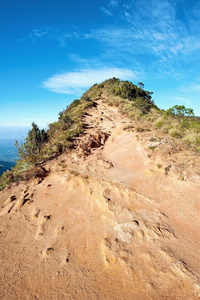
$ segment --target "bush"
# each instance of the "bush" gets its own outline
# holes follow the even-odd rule
[[[151,137],[150,140],[152,142],[156,142],[158,140],[154,137]]]
[[[136,132],[144,132],[146,130],[144,128],[138,127],[136,128]]]
[[[176,138],[178,138],[179,139],[183,137],[183,135],[180,131],[174,130],[169,134],[173,137]]]
[[[4,189],[5,187],[9,185],[14,181],[13,178],[12,173],[11,171],[7,171],[5,172],[4,172],[0,178],[0,191]]]
[[[18,142],[16,139],[16,146],[18,149],[18,154],[20,158],[26,159],[31,158],[31,160],[34,160],[34,157],[39,154],[40,154],[41,149],[43,144],[48,141],[48,134],[44,129],[40,130],[38,126],[33,122],[32,125],[32,129],[30,130],[29,131],[24,143],[21,143],[21,147],[20,147]]]
[[[158,121],[157,123],[156,121],[155,127],[158,129],[162,128],[163,124],[163,121]]]
[[[199,146],[200,142],[200,136],[196,136],[195,139],[195,144],[198,144]]]
[[[141,114],[147,114],[149,113],[151,108],[155,108],[158,109],[154,103],[151,96],[154,93],[147,91],[146,91],[142,88],[135,85],[131,82],[127,81],[121,81],[115,77],[104,82],[103,84],[108,96],[112,95],[117,96],[122,99],[125,99],[129,101],[133,102],[134,105],[132,109],[136,110],[137,109],[139,110]],[[108,102],[113,105],[109,98]]]
[[[192,108],[185,108],[185,106],[183,105],[175,105],[171,108],[170,108],[166,111],[167,115],[175,115],[180,117],[187,116],[194,116],[194,113]]]

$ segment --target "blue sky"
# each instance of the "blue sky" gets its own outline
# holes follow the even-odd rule
[[[68,105],[72,100],[77,99],[92,85],[114,76],[122,79],[129,80],[136,84],[140,81],[144,82],[145,89],[154,92],[153,99],[160,108],[166,109],[176,104],[194,108],[195,115],[200,115],[200,76],[199,72],[200,52],[200,1],[192,0],[67,0],[0,0],[0,34],[1,38],[0,57],[0,138],[19,138],[24,136],[27,129],[34,120],[40,127],[46,127],[49,123],[57,120],[58,113]]]

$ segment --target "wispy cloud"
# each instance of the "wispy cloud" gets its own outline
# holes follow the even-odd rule
[[[30,32],[29,37],[33,39],[34,38],[40,38],[48,35],[52,30],[49,26],[48,28],[38,29],[34,29]]]
[[[102,7],[100,8],[103,13],[108,16],[113,16],[113,13],[116,7],[117,7],[119,3],[120,2],[116,0],[113,0],[109,1],[106,7]]]
[[[102,61],[108,65],[110,60],[114,66],[122,66],[127,65],[127,61],[135,69],[142,69],[146,72],[156,73],[161,72],[166,75],[178,78],[182,76],[181,70],[183,65],[188,66],[191,60],[194,60],[194,53],[198,58],[200,47],[199,37],[200,31],[199,25],[200,19],[199,7],[200,9],[200,1],[196,1],[195,5],[189,5],[187,10],[177,10],[178,5],[181,6],[181,2],[186,0],[147,0],[129,0],[125,1],[117,0],[109,0],[105,6],[100,8],[106,16],[118,21],[117,26],[116,23],[95,29],[90,29],[83,31],[79,28],[66,28],[58,29],[47,28],[34,30],[29,34],[32,39],[52,38],[61,47],[65,47],[74,41],[78,42],[80,46],[84,45],[84,48],[91,47],[91,43],[98,43],[99,51],[95,58],[102,64]],[[79,47],[75,53],[80,56]],[[87,58],[85,67],[88,68],[88,60]],[[82,66],[84,64],[82,59]]]
[[[119,2],[120,1],[115,0],[111,0],[108,5],[110,7],[114,7],[118,6]]]
[[[43,82],[42,86],[47,89],[56,93],[69,94],[74,94],[79,96],[88,88],[92,85],[96,83],[100,83],[105,80],[110,78],[115,77],[122,79],[134,80],[138,79],[140,75],[138,72],[134,72],[129,69],[109,68],[105,68],[103,69],[85,69],[78,72],[71,72],[60,74],[55,75],[49,78]]]
[[[61,47],[62,47],[66,46],[67,41],[72,40],[82,39],[82,34],[77,31],[76,30],[76,29],[72,27],[70,28],[61,28],[45,27],[46,28],[34,29],[29,33],[29,39],[36,41],[38,40],[39,41],[43,39],[54,41]]]
[[[113,16],[113,14],[111,10],[104,8],[106,7],[101,7],[101,11],[106,15],[111,16]]]
[[[160,59],[164,57],[167,63],[167,68],[172,67],[175,58],[180,60],[191,55],[195,51],[200,50],[200,45],[199,36],[200,30],[198,25],[200,21],[200,12],[199,14],[200,0],[194,6],[190,5],[190,13],[183,11],[181,18],[177,16],[177,1],[165,0],[160,1],[156,0],[127,0],[125,5],[123,1],[115,0],[110,0],[105,7],[101,7],[102,12],[106,15],[121,19],[122,23],[121,22],[116,26],[107,26],[97,29],[84,32],[77,28],[63,28],[59,30],[51,28],[37,29],[32,30],[29,36],[33,39],[39,39],[49,37],[56,40],[60,47],[65,47],[68,41],[77,40],[82,41],[86,39],[93,39],[103,44],[102,53],[107,49],[115,53],[120,51],[126,55],[128,52],[131,55],[144,53],[152,56],[154,62],[157,60],[158,65],[164,60]],[[123,25],[118,25],[123,23]]]
[[[115,3],[120,7],[120,12],[113,9],[114,3],[109,2],[106,8],[111,11],[114,17],[123,19],[125,22],[123,26],[98,28],[97,30],[91,30],[91,32],[85,35],[85,37],[95,39],[103,43],[106,48],[115,53],[120,51],[131,56],[136,54],[152,56],[150,62],[159,68],[165,69],[169,72],[174,73],[174,68],[177,68],[177,63],[184,63],[184,61],[190,60],[193,53],[200,50],[200,43],[199,38],[200,30],[199,26],[200,18],[200,0],[194,6],[190,5],[189,8],[190,13],[180,8],[182,3],[177,1],[165,0],[160,1],[156,0],[137,0],[133,1],[129,0],[124,4],[120,1]],[[177,14],[177,7],[179,6],[179,14]]]

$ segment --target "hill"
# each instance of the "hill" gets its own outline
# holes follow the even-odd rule
[[[158,109],[151,98],[151,94],[127,82],[112,79],[101,84],[93,86],[80,100],[76,100],[71,106],[59,114],[59,120],[49,127],[48,137],[34,125],[27,138],[24,145],[19,145],[19,151],[23,157],[14,170],[3,175],[2,183],[6,186],[0,193],[0,257],[1,261],[0,278],[2,278],[0,293],[1,299],[147,299],[199,299],[200,293],[199,282],[200,278],[199,205],[199,158],[198,145],[193,140],[188,147],[187,139],[175,137],[161,130],[166,119],[181,124],[176,130],[181,130],[183,120],[188,122],[188,132],[193,121],[192,116],[182,116],[166,114]],[[158,118],[162,118],[163,124],[160,128],[156,126]],[[38,141],[35,148],[31,147],[33,140]]]
[[[10,170],[12,166],[13,167],[15,166],[17,158],[17,150],[15,146],[15,140],[7,139],[0,139],[0,175],[7,170]]]
[[[3,161],[0,161],[0,175],[6,171],[7,170],[11,169],[11,166],[12,168],[15,164],[15,163]]]

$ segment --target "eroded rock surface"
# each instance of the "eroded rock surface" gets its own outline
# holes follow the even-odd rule
[[[164,147],[159,154],[148,150],[149,139],[154,132],[145,133],[142,139],[134,129],[134,123],[118,113],[117,108],[108,107],[101,98],[85,117],[85,133],[77,139],[77,147],[72,153],[64,154],[43,166],[49,172],[39,180],[31,180],[14,185],[0,192],[0,299],[7,299],[116,299],[138,300],[149,299],[200,299],[200,225],[199,221],[200,207],[199,185],[198,180],[183,181],[174,169],[172,156],[178,155],[175,150],[170,150],[170,156],[166,151],[172,148],[164,141],[153,146]],[[164,168],[172,165],[167,175]],[[158,161],[162,166],[158,168]]]

